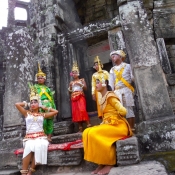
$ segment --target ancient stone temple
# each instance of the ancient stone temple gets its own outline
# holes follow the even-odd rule
[[[127,54],[126,62],[131,64],[132,69],[135,79],[135,102],[136,124],[137,132],[134,138],[125,142],[118,143],[117,148],[123,154],[118,154],[118,161],[119,165],[128,165],[138,163],[141,161],[159,161],[168,173],[175,172],[175,118],[174,114],[175,110],[175,4],[174,0],[64,0],[32,0],[28,3],[21,0],[8,0],[9,9],[8,16],[8,27],[3,27],[0,31],[0,145],[0,171],[17,169],[19,163],[14,153],[15,150],[22,147],[22,139],[25,133],[25,124],[23,119],[14,106],[15,102],[28,100],[28,89],[27,82],[34,82],[34,77],[37,71],[37,63],[39,62],[43,71],[47,74],[47,85],[55,91],[55,100],[57,108],[60,111],[55,122],[55,134],[53,138],[54,143],[62,143],[81,139],[81,134],[75,134],[76,128],[71,121],[71,113],[70,98],[68,90],[69,83],[71,79],[70,74],[73,61],[77,61],[80,68],[80,77],[84,77],[88,87],[86,94],[87,110],[90,113],[96,111],[96,106],[91,97],[91,77],[93,73],[92,69],[94,57],[98,54],[104,65],[104,69],[109,71],[113,65],[110,59],[109,53],[114,50],[123,49]],[[65,166],[70,166],[89,167],[93,166],[83,162],[83,149],[77,149],[69,152],[53,152],[49,154],[49,162],[48,166],[41,167],[38,174],[48,175],[57,171],[58,167]],[[27,13],[27,20],[16,20],[14,13],[16,7],[25,9]],[[93,124],[100,124],[96,116],[89,117]],[[124,149],[128,145],[132,146],[131,150]],[[14,174],[20,172],[15,170]]]

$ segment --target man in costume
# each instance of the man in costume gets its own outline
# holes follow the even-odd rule
[[[133,109],[134,104],[134,100],[133,95],[134,89],[131,83],[134,79],[131,68],[130,64],[125,63],[123,62],[126,56],[126,55],[123,50],[119,50],[115,51],[112,51],[110,54],[112,60],[115,64],[115,66],[111,68],[110,72],[109,83],[112,89],[119,98],[121,102],[127,110],[127,112],[126,117],[133,131],[134,131],[135,117]]]
[[[108,174],[110,170],[116,163],[116,145],[114,144],[117,140],[128,137],[132,136],[132,132],[128,123],[125,117],[127,110],[123,107],[118,98],[112,91],[108,91],[112,88],[108,85],[108,76],[102,73],[97,77],[96,82],[96,90],[101,93],[102,97],[100,104],[103,116],[102,114],[102,122],[100,125],[85,129],[83,133],[84,158],[87,162],[88,161],[95,163],[99,165],[97,169],[90,174],[93,174],[104,175]]]
[[[101,109],[100,111],[100,106],[99,104],[101,99],[101,95],[100,93],[96,91],[96,80],[99,75],[103,75],[103,74],[107,76],[109,79],[109,74],[106,70],[102,70],[103,66],[103,65],[100,60],[99,57],[100,56],[96,56],[94,59],[94,64],[93,68],[98,72],[95,72],[92,76],[92,80],[91,84],[92,88],[92,97],[95,102],[96,100],[97,105],[98,117],[102,118],[100,117],[102,117]]]
[[[38,65],[38,69],[39,69],[37,74],[35,76],[35,81],[39,82],[38,83],[34,85],[37,90],[38,95],[39,94],[41,102],[40,102],[41,104],[39,105],[42,105],[46,107],[48,107],[48,109],[52,108],[55,109],[56,109],[56,108],[53,97],[54,92],[51,91],[50,88],[45,85],[46,75],[47,74],[43,73],[41,69],[39,63]],[[44,130],[45,134],[49,135],[48,136],[48,140],[51,141],[51,137],[53,132],[53,117],[55,116],[51,117],[46,119],[44,119]],[[42,110],[41,112],[43,112]]]

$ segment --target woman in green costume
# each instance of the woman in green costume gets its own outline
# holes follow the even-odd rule
[[[56,108],[53,97],[54,92],[51,91],[50,88],[45,85],[46,75],[41,69],[39,63],[38,65],[38,70],[39,68],[37,75],[36,73],[36,78],[37,84],[34,85],[34,86],[36,89],[38,94],[39,94],[41,102],[40,101],[40,105],[42,105],[48,108],[48,113],[49,111],[49,109],[54,108],[52,109],[56,109]],[[53,131],[53,119],[54,115],[53,117],[45,119],[44,120],[44,131],[46,135],[47,133],[48,139],[51,143],[51,138]],[[40,112],[45,112],[43,111],[42,111]]]

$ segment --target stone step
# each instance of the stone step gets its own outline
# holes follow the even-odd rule
[[[71,173],[63,173],[51,174],[48,175],[81,175],[83,174],[84,175],[91,175],[91,172],[77,172],[79,173],[73,172],[69,172]]]
[[[126,166],[114,167],[111,170],[108,175],[168,175],[164,166],[160,163],[156,161],[144,161],[138,164]],[[92,173],[90,172],[86,172],[82,171],[84,172],[70,172],[64,173],[66,172],[61,172],[53,174],[48,174],[51,175],[84,175],[89,175]]]
[[[82,133],[75,133],[71,134],[67,134],[63,135],[55,136],[52,137],[52,144],[59,144],[63,143],[72,142],[77,140],[82,139]]]
[[[0,170],[0,175],[20,175],[21,174],[19,170],[18,169],[14,169],[12,170]]]

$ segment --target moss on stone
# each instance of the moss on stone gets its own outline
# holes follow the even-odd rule
[[[175,151],[171,151],[167,152],[159,152],[150,154],[146,154],[142,155],[142,160],[156,160],[163,164],[168,172],[172,172],[175,171]]]

